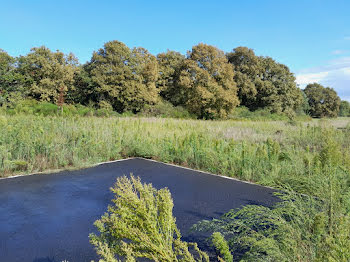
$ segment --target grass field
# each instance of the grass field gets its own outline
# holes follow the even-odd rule
[[[98,162],[136,156],[155,159],[178,164],[275,187],[282,184],[291,184],[296,190],[308,193],[314,192],[317,188],[313,185],[316,180],[309,164],[318,156],[325,142],[330,139],[334,141],[342,152],[341,157],[347,167],[350,163],[347,158],[350,142],[348,138],[350,130],[346,128],[350,119],[324,120],[315,120],[306,122],[258,121],[213,121],[183,120],[148,118],[112,118],[78,117],[67,118],[31,116],[0,116],[0,170],[2,177],[18,173],[28,173],[72,167],[84,167]]]
[[[289,242],[278,249],[281,254],[291,253],[288,260],[297,261],[348,261],[350,257],[350,233],[348,229],[350,222],[349,216],[350,208],[350,118],[340,118],[331,120],[291,121],[212,121],[116,117],[105,118],[91,117],[48,117],[28,115],[1,115],[0,120],[0,175],[4,177],[20,173],[24,174],[29,173],[67,168],[77,168],[89,166],[99,162],[131,157],[145,157],[211,172],[286,190],[294,194],[299,193],[305,194],[314,199],[321,200],[316,204],[311,204],[302,197],[298,201],[292,200],[293,208],[288,207],[288,219],[285,212],[282,217],[294,228],[286,235],[286,229],[277,234],[283,239],[295,239],[295,249],[291,250]],[[244,221],[244,223],[259,213],[254,209]]]

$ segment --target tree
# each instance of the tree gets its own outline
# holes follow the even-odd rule
[[[350,103],[347,101],[342,100],[340,103],[339,114],[339,116],[344,117],[350,116]]]
[[[185,60],[185,56],[177,52],[168,50],[166,53],[162,53],[157,55],[158,66],[159,68],[159,73],[157,83],[157,87],[160,91],[160,95],[166,100],[170,100],[174,95],[172,92],[176,90],[176,81]]]
[[[258,91],[256,85],[261,71],[259,62],[259,58],[255,54],[253,50],[246,47],[237,47],[232,52],[227,54],[228,60],[230,63],[234,65],[235,72],[234,79],[237,84],[238,90],[238,94],[241,104],[251,109],[256,109],[255,103],[257,93]]]
[[[66,100],[70,103],[77,103],[85,105],[89,105],[95,103],[97,100],[96,93],[94,90],[94,86],[91,78],[89,74],[86,69],[86,64],[84,65],[80,65],[74,75],[74,89],[70,89],[66,94]]]
[[[278,113],[284,113],[289,116],[293,116],[294,112],[301,106],[303,99],[301,90],[297,86],[295,80],[295,76],[290,71],[288,67],[282,64],[278,63],[269,57],[260,57],[263,70],[262,74],[260,76],[261,81],[259,81],[258,96],[258,101],[260,101],[263,106],[269,108],[271,112]]]
[[[199,250],[196,243],[188,243],[181,240],[181,235],[176,225],[174,216],[172,212],[173,208],[173,201],[170,193],[167,188],[157,190],[150,184],[142,184],[139,178],[134,178],[132,175],[131,178],[124,177],[118,178],[115,186],[110,190],[116,195],[113,204],[108,207],[108,212],[94,223],[101,235],[90,234],[90,241],[96,247],[98,254],[102,256],[107,262],[114,260],[115,255],[124,256],[132,256],[136,258],[145,258],[152,261],[162,261],[166,262],[181,261],[186,262],[205,261],[209,261],[207,254]],[[193,255],[189,252],[189,247],[194,247],[199,258],[195,259]]]
[[[236,85],[233,79],[234,74],[232,65],[228,63],[227,59],[222,51],[212,46],[204,44],[199,44],[191,49],[193,50],[187,53],[187,58],[183,64],[176,81],[176,85],[170,88],[169,93],[173,95],[168,99],[175,105],[182,105],[200,118],[212,119],[213,118],[225,117],[239,104]]]
[[[16,59],[7,54],[6,52],[0,49],[0,105],[6,102],[9,97],[13,95],[18,96],[24,96],[25,94],[23,89],[23,85],[25,81],[24,77],[16,71]]]
[[[57,102],[62,91],[65,93],[70,90],[74,89],[74,76],[77,70],[78,62],[77,58],[71,53],[67,55],[59,51],[53,52],[43,45],[42,47],[32,48],[30,53],[26,56],[21,56],[18,61],[18,70],[27,80],[27,84],[26,86],[29,96],[40,101],[47,101],[56,103]]]
[[[111,104],[116,111],[120,112],[129,111],[138,112],[147,104],[155,104],[158,100],[158,91],[156,87],[156,83],[158,71],[156,58],[145,49],[141,48],[135,48],[131,51],[124,43],[117,41],[106,42],[103,48],[94,53],[90,62],[86,65],[86,69],[89,73],[93,83],[95,96],[98,102],[104,100]]]
[[[275,113],[284,113],[289,116],[293,116],[296,110],[300,108],[303,100],[301,90],[297,87],[294,76],[290,71],[288,67],[275,61],[269,57],[256,56],[253,50],[246,47],[237,47],[232,52],[227,54],[228,60],[235,67],[235,74],[234,78],[238,87],[238,93],[241,104],[247,107],[251,110],[266,108]]]
[[[304,90],[305,95],[306,94],[310,108],[309,107],[309,112],[312,117],[322,118],[323,117],[337,117],[339,110],[341,100],[338,96],[335,90],[329,87],[325,87],[317,83],[308,84]]]

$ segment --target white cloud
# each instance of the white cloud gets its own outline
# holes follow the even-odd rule
[[[343,70],[344,74],[349,75],[350,75],[350,67],[348,68],[344,68]],[[350,83],[349,82],[349,84],[350,84]]]
[[[346,40],[350,40],[350,36],[347,36],[343,38]]]
[[[335,50],[331,52],[333,53],[331,54],[338,55],[344,54],[348,51],[342,50]]]
[[[327,72],[312,73],[308,73],[300,74],[296,75],[296,80],[299,85],[303,87],[310,83],[319,82],[324,79],[326,78],[329,73],[329,72],[325,71]]]
[[[328,86],[334,88],[342,99],[349,100],[350,102],[350,57],[343,57],[327,62],[324,66],[312,68],[305,69],[296,74],[296,80],[300,87],[304,88],[309,83],[317,82],[325,86]]]

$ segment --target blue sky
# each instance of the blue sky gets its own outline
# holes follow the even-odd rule
[[[269,56],[286,65],[296,74],[298,82],[302,88],[307,83],[316,81],[336,89],[341,97],[350,101],[350,0],[283,0],[199,1],[130,1],[84,0],[70,1],[16,0],[6,1],[0,0],[1,11],[0,20],[0,48],[15,56],[27,54],[31,47],[44,45],[54,50],[74,53],[82,63],[89,60],[93,51],[99,49],[106,41],[117,40],[126,43],[129,47],[142,46],[154,54],[170,49],[184,53],[197,43],[202,42],[216,46],[225,51],[229,51],[238,46],[247,46],[254,49],[257,54]]]

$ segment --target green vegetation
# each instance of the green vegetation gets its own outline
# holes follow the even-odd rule
[[[67,168],[78,168],[92,165],[98,162],[130,157],[144,157],[177,164],[274,187],[283,190],[282,201],[273,208],[250,206],[231,211],[219,220],[203,221],[195,228],[213,232],[211,239],[221,261],[349,261],[350,245],[350,174],[350,127],[346,118],[314,120],[310,118],[347,117],[350,113],[349,102],[341,101],[334,89],[311,83],[303,90],[299,89],[288,67],[268,57],[256,56],[253,50],[240,46],[227,54],[215,47],[201,43],[195,46],[185,55],[171,51],[154,56],[143,48],[130,48],[118,41],[110,41],[92,55],[92,60],[81,66],[73,54],[54,52],[45,47],[33,48],[29,54],[15,58],[0,49],[0,176]],[[127,261],[134,261],[134,257],[147,257],[162,261],[180,260],[177,254],[182,253],[187,262],[195,259],[188,251],[189,244],[181,241],[172,213],[172,200],[167,189],[158,191],[134,178],[130,181],[123,178],[113,190],[117,197],[106,215],[96,222],[101,236],[92,235],[91,240],[100,255],[107,261],[115,261],[115,254],[124,255]],[[127,201],[131,197],[139,209],[128,209]],[[149,249],[145,254],[140,251],[144,243]],[[146,196],[133,195],[130,188]],[[141,220],[145,222],[143,228],[136,222]],[[163,226],[171,230],[163,235]],[[126,225],[131,226],[131,231],[125,230]],[[138,240],[135,234],[144,236]],[[122,241],[126,237],[133,242]],[[211,121],[193,120],[197,118]],[[123,219],[114,220],[116,216]]]
[[[75,116],[69,117],[21,115],[1,115],[0,120],[0,127],[3,132],[0,133],[0,171],[2,175],[8,175],[14,173],[13,166],[14,161],[24,161],[28,163],[25,172],[32,172],[69,167],[69,166],[80,167],[98,162],[127,157],[137,156],[156,159],[166,162],[171,162],[263,184],[273,186],[288,184],[293,180],[293,186],[300,192],[309,193],[312,187],[313,192],[321,186],[314,185],[315,179],[322,181],[322,176],[316,176],[309,179],[310,167],[305,165],[305,161],[309,162],[316,158],[325,139],[325,135],[333,137],[339,145],[345,162],[349,143],[348,138],[349,129],[346,128],[347,120],[332,121],[328,120],[305,122],[260,121],[215,121],[183,120],[148,118],[115,118],[81,117]],[[345,130],[338,130],[327,126],[345,127]]]
[[[98,254],[107,262],[117,261],[114,255],[125,256],[127,261],[137,261],[133,258],[146,258],[152,261],[166,262],[181,261],[186,262],[205,261],[209,261],[208,255],[199,250],[196,243],[188,243],[181,240],[181,235],[176,225],[173,215],[173,201],[170,193],[167,188],[157,190],[150,184],[142,184],[139,178],[137,179],[131,176],[130,180],[126,177],[118,178],[114,188],[110,188],[115,195],[114,203],[108,207],[108,212],[94,223],[101,235],[90,234],[90,241],[96,248]],[[189,252],[192,247],[196,252],[196,258]]]
[[[208,221],[203,221],[196,225],[195,229],[216,232],[220,232],[228,239],[229,247],[237,261],[350,261],[350,216],[349,211],[350,197],[349,155],[342,156],[343,150],[340,143],[335,140],[331,133],[325,132],[324,137],[325,141],[320,144],[319,152],[312,158],[304,158],[304,164],[307,169],[305,182],[310,184],[306,195],[298,194],[301,190],[294,187],[293,177],[289,183],[283,181],[284,193],[280,195],[282,201],[272,208],[250,205],[238,210],[232,210],[221,218]]]
[[[338,116],[340,99],[333,89],[323,87],[317,84],[310,84],[304,91],[298,88],[295,77],[286,65],[280,64],[270,57],[256,56],[253,50],[246,47],[237,47],[227,54],[213,46],[201,43],[195,46],[186,55],[171,51],[154,56],[142,47],[130,48],[120,41],[110,41],[93,53],[90,61],[81,65],[73,54],[65,54],[59,51],[53,52],[44,46],[32,48],[29,54],[15,58],[0,49],[0,106],[10,109],[24,100],[33,100],[52,103],[58,106],[63,115],[64,107],[78,105],[101,111],[97,115],[112,115],[112,111],[118,114],[135,114],[145,111],[156,113],[165,105],[172,104],[168,108],[173,107],[184,113],[184,118],[189,116],[201,119],[226,119],[235,114],[235,108],[240,105],[252,112],[259,111],[292,119],[309,113],[313,117],[334,117]],[[176,115],[181,118],[182,113]]]
[[[52,115],[48,116],[16,113],[12,115],[4,112],[0,117],[0,171],[3,176],[19,173],[24,173],[63,168],[88,166],[98,162],[135,156],[151,158],[237,178],[283,189],[287,194],[282,196],[283,202],[273,208],[251,206],[232,211],[216,223],[212,221],[207,222],[213,232],[220,232],[226,239],[235,261],[240,258],[249,261],[347,261],[349,249],[350,178],[349,173],[350,163],[349,120],[344,118],[335,120],[325,119],[305,122],[291,121],[212,121],[151,118],[109,117],[80,117],[79,114],[64,117]],[[224,259],[227,249],[221,237],[216,236],[215,243],[219,255]]]
[[[224,260],[226,262],[231,262],[233,261],[233,257],[229,249],[228,243],[227,242],[221,233],[217,232],[215,232],[212,234],[212,238],[211,240],[215,248],[219,254],[220,255],[222,256],[222,259],[219,255],[218,259]]]
[[[250,110],[267,109],[274,113],[283,113],[290,117],[293,117],[302,104],[302,93],[296,84],[294,75],[289,70],[287,66],[278,63],[269,57],[256,56],[253,50],[245,47],[238,47],[233,50],[233,52],[227,54],[229,62],[233,64],[235,69],[235,74],[234,78],[238,87],[238,94],[242,105],[247,106]]]
[[[174,86],[172,85],[168,88],[167,93],[170,93],[169,97],[169,101],[176,105],[181,105],[185,107],[192,113],[201,118],[209,119],[226,117],[239,103],[237,96],[237,89],[233,77],[234,73],[233,68],[229,63],[224,53],[213,46],[202,44],[193,47],[191,52],[189,52],[181,67]],[[176,88],[172,91],[171,87]]]
[[[341,101],[334,89],[328,87],[326,88],[319,84],[315,83],[306,86],[304,91],[307,98],[309,102],[309,112],[311,116],[316,117],[334,117],[338,116],[339,110],[340,105]]]
[[[350,103],[347,101],[342,101],[340,102],[339,111],[339,116],[343,117],[347,117],[350,116]]]
[[[121,42],[116,41],[112,41],[105,44],[104,48],[94,53],[90,62],[85,65],[85,68],[91,78],[92,86],[92,93],[98,97],[98,103],[104,102],[110,104],[115,111],[120,112],[130,111],[137,112],[143,108],[145,104],[156,104],[158,97],[158,91],[155,84],[158,72],[157,65],[157,61],[155,57],[148,53],[148,51],[142,48],[135,48],[131,50]]]

